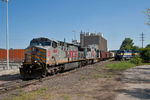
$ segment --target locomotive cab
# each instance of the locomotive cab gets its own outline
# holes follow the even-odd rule
[[[30,45],[25,49],[24,56],[24,60],[23,64],[20,69],[20,73],[22,78],[24,79],[33,78],[38,77],[36,78],[43,76],[41,75],[46,75],[46,59],[47,51],[47,47],[50,47],[52,45],[52,41],[48,39],[44,38],[37,38],[39,39],[35,39],[31,40]],[[46,48],[43,48],[44,47]]]

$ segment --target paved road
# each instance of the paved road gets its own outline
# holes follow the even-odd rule
[[[123,73],[123,77],[124,76],[122,80],[123,82],[124,84],[125,82],[125,87],[122,88],[122,89],[115,91],[119,93],[119,94],[116,98],[115,100],[150,100],[150,65],[144,65],[142,66],[138,66],[134,68],[129,69]]]

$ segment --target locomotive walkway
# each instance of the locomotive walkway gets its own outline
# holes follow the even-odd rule
[[[124,87],[121,89],[115,91],[119,93],[119,94],[116,98],[115,100],[150,100],[150,65],[144,65],[142,66],[138,66],[127,70],[123,73],[123,77],[124,76],[122,80],[123,82],[124,84],[125,82],[125,87]]]

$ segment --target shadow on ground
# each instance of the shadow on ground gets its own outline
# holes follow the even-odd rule
[[[20,76],[19,74],[10,75],[12,74],[8,74],[0,76],[0,81],[12,81],[17,80],[21,77]]]
[[[149,100],[150,98],[150,89],[146,88],[147,89],[135,88],[131,89],[133,90],[120,89],[122,90],[115,90],[115,92],[122,93],[126,94],[124,95],[129,95],[133,97],[133,98],[144,99],[148,99]]]
[[[127,71],[125,72],[127,72],[125,76],[124,74],[124,77],[122,79],[123,82],[128,83],[150,83],[150,68],[133,68],[137,70],[131,71],[133,70]]]

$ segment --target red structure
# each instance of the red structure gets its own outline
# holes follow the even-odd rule
[[[104,60],[110,58],[110,52],[100,51],[101,59],[102,60]]]
[[[24,49],[10,49],[9,52],[9,61],[12,62],[22,62],[24,58]],[[0,49],[0,61],[6,61],[7,59],[7,50],[3,49]]]

